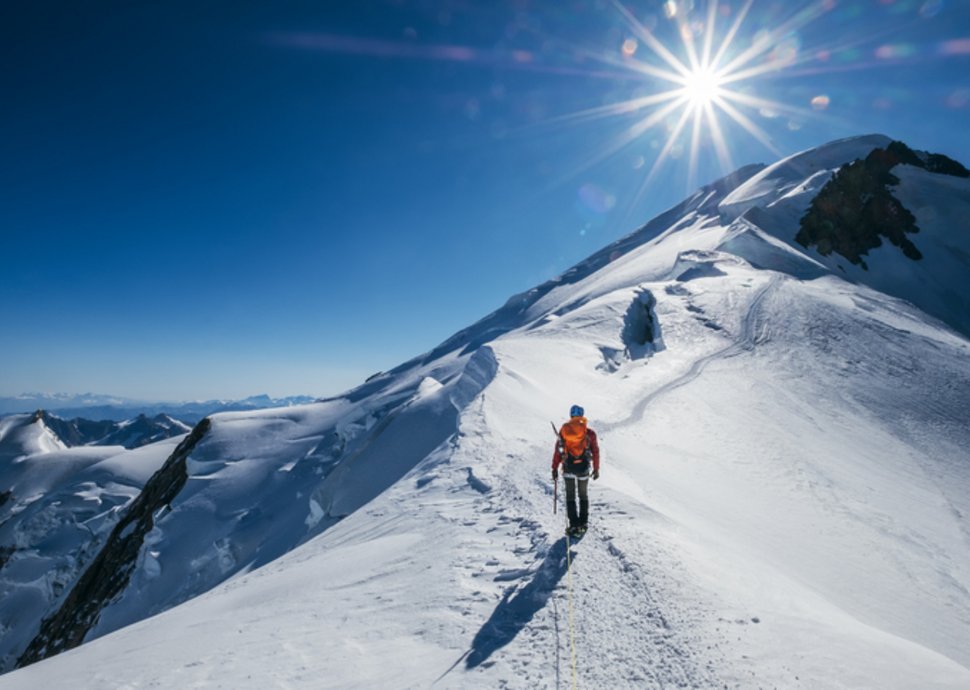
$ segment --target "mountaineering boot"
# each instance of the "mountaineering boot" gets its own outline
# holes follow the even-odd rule
[[[567,537],[577,540],[581,539],[585,535],[586,530],[583,526],[579,525],[572,527],[567,527],[566,532]]]
[[[576,501],[576,479],[565,478],[567,516],[570,527],[574,527],[581,523],[577,516]]]

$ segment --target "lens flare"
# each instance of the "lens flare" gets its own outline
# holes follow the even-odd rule
[[[743,83],[813,58],[802,53],[798,30],[831,8],[823,3],[814,3],[771,30],[763,29],[756,32],[746,48],[735,43],[754,0],[747,0],[737,12],[724,12],[724,5],[715,0],[708,0],[703,20],[693,20],[682,3],[671,1],[664,4],[666,17],[675,23],[686,60],[680,58],[618,0],[611,1],[634,35],[637,47],[649,50],[652,56],[640,50],[635,56],[624,51],[622,67],[636,71],[654,83],[658,80],[671,84],[669,90],[602,107],[586,114],[597,118],[607,113],[634,112],[654,107],[597,157],[597,162],[628,144],[652,127],[665,123],[668,135],[641,188],[645,189],[666,160],[686,155],[688,164],[688,186],[695,185],[699,154],[704,139],[709,140],[723,169],[734,168],[720,121],[722,115],[730,119],[751,136],[781,158],[781,153],[762,129],[741,111],[742,107],[769,114],[771,119],[786,116],[794,123],[806,110],[752,95],[743,89]],[[719,44],[715,45],[718,18],[723,22],[726,16],[731,20]],[[689,147],[680,141],[682,136],[689,137]],[[659,57],[660,65],[647,60]]]
[[[940,52],[945,55],[970,55],[970,38],[963,38],[943,42],[940,46]]]
[[[592,183],[586,183],[579,188],[578,193],[578,197],[583,206],[589,211],[597,215],[606,215],[615,205],[617,200],[615,195],[599,186]]]
[[[948,107],[956,109],[963,108],[970,104],[970,89],[957,89],[946,98],[946,103]]]
[[[629,124],[610,139],[597,143],[596,150],[572,170],[564,170],[556,185],[572,180],[637,142],[649,146],[649,157],[636,156],[633,167],[645,172],[636,194],[624,203],[631,211],[665,165],[680,158],[687,172],[685,185],[689,191],[697,187],[702,157],[710,156],[725,173],[737,168],[728,142],[749,136],[779,158],[784,156],[762,124],[795,131],[820,118],[833,118],[830,94],[800,94],[788,103],[767,98],[763,83],[780,78],[863,68],[867,59],[876,63],[913,59],[915,52],[911,44],[885,44],[881,52],[861,49],[873,39],[862,35],[815,45],[803,43],[808,26],[827,13],[849,11],[853,8],[831,0],[785,5],[788,15],[775,14],[772,24],[750,27],[755,0],[727,3],[722,0],[667,0],[654,15],[627,6],[624,0],[607,0],[625,25],[614,32],[617,41],[612,51],[583,51],[583,59],[620,70],[637,81],[633,95],[549,119],[544,123],[585,123],[608,118],[626,118]],[[961,37],[937,46],[939,53],[962,54],[966,47]],[[664,38],[661,24],[665,17],[672,25]],[[959,96],[950,99],[955,104],[962,102]]]
[[[830,104],[830,100],[829,96],[822,94],[816,96],[811,99],[811,105],[813,109],[818,110],[824,110],[828,108]]]
[[[921,5],[919,12],[920,16],[924,18],[933,18],[941,12],[943,8],[943,0],[928,0]]]

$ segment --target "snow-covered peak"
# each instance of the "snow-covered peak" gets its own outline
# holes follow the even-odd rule
[[[0,464],[0,628],[0,669],[9,670],[35,634],[41,620],[52,615],[95,556],[123,513],[123,508],[137,497],[145,483],[172,452],[180,439],[176,438],[129,451],[119,446],[88,446],[65,449],[46,449],[23,457],[11,465]]]
[[[970,235],[966,220],[970,215],[970,178],[961,165],[939,155],[916,151],[878,134],[839,141],[796,155],[763,170],[729,194],[719,207],[724,224],[732,223],[735,235],[748,234],[732,248],[757,265],[779,267],[756,254],[746,255],[743,248],[765,247],[765,242],[786,246],[782,252],[810,263],[798,275],[809,275],[822,270],[907,300],[966,335],[970,335]],[[826,233],[825,237],[813,239],[807,228]],[[942,165],[927,165],[926,160],[943,160]],[[773,260],[782,256],[774,251]]]
[[[13,415],[0,419],[0,462],[12,460],[34,454],[47,453],[65,449],[66,445],[45,423],[42,413]]]
[[[719,207],[724,222],[729,223],[753,207],[766,207],[798,188],[810,184],[812,180],[827,180],[834,170],[857,159],[864,158],[875,148],[887,146],[892,140],[886,136],[878,133],[839,140],[791,155],[765,168],[738,186],[720,202]]]

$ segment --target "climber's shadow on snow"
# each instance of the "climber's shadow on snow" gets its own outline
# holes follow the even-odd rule
[[[508,590],[490,617],[476,634],[465,660],[466,669],[473,669],[485,663],[492,654],[512,641],[517,635],[547,603],[558,583],[567,570],[567,552],[568,540],[564,537],[552,546],[530,582],[518,590]],[[570,557],[576,557],[574,551]]]

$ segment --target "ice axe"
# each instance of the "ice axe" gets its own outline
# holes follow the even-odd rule
[[[558,496],[558,477],[554,482],[554,496],[553,509],[554,515],[557,514]]]
[[[553,510],[554,514],[557,514],[558,496],[558,477],[556,477],[554,481],[554,495]],[[559,438],[559,433],[556,427],[554,422],[550,422],[553,429],[555,435]]]

